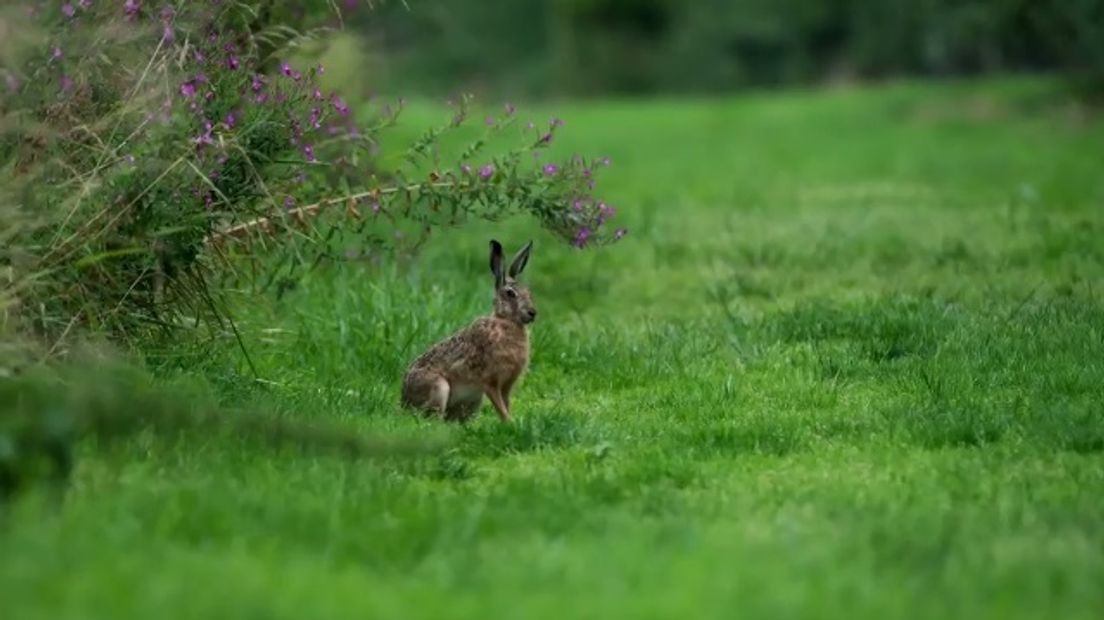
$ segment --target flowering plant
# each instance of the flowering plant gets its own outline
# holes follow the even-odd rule
[[[13,172],[0,191],[17,215],[0,234],[12,242],[0,254],[0,265],[19,265],[6,299],[40,307],[34,319],[42,334],[65,334],[76,323],[127,336],[140,326],[172,327],[183,317],[218,311],[216,282],[246,279],[258,289],[293,270],[353,253],[379,260],[416,249],[433,230],[475,217],[493,219],[527,211],[562,238],[580,248],[618,240],[625,231],[608,229],[615,210],[593,196],[595,173],[609,161],[579,157],[544,163],[535,156],[552,143],[563,121],[522,124],[512,104],[484,122],[482,135],[447,157],[442,137],[473,121],[470,96],[453,101],[449,117],[402,148],[382,146],[384,134],[399,124],[406,102],[350,104],[339,93],[322,90],[323,66],[290,56],[302,43],[340,25],[343,11],[356,10],[359,3],[322,0],[279,3],[239,0],[176,1],[126,0],[42,1],[0,14],[0,25],[36,34],[0,57],[0,163]],[[515,146],[494,150],[489,146],[513,134]]]

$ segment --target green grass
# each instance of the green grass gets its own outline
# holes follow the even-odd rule
[[[487,309],[491,286],[485,254],[490,234],[514,248],[530,237],[537,239],[528,275],[542,318],[533,328],[533,367],[513,398],[517,424],[503,427],[488,409],[471,427],[448,427],[446,451],[411,461],[362,461],[195,432],[82,448],[74,482],[60,505],[34,494],[12,507],[0,528],[0,600],[9,618],[282,617],[826,617],[1099,618],[1104,612],[1104,196],[1104,122],[1073,110],[1044,83],[1011,81],[770,95],[724,100],[570,103],[554,110],[569,122],[556,148],[613,157],[601,187],[632,232],[622,245],[584,254],[558,244],[526,218],[438,235],[420,262],[407,269],[377,269],[357,261],[325,267],[277,301],[250,304],[240,323],[265,386],[253,385],[231,342],[171,373],[207,382],[216,399],[300,419],[342,422],[367,434],[436,436],[440,429],[397,412],[398,380],[407,361],[423,347]],[[415,108],[415,119],[441,114],[435,109]]]

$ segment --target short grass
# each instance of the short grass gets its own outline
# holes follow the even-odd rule
[[[613,157],[602,187],[632,233],[621,245],[585,254],[557,244],[528,219],[470,227],[435,238],[421,262],[407,269],[380,269],[355,261],[325,268],[276,301],[257,303],[241,321],[255,362],[268,387],[255,387],[230,345],[180,373],[207,381],[217,398],[298,418],[340,420],[370,434],[447,436],[444,452],[412,461],[353,461],[334,455],[266,449],[223,437],[140,438],[114,447],[86,446],[73,484],[60,507],[33,495],[12,509],[0,535],[0,598],[6,619],[247,617],[544,618],[824,617],[1101,618],[1104,609],[1104,122],[1069,105],[1044,82],[1008,81],[754,96],[726,100],[570,103],[554,109],[569,122],[557,148]],[[419,349],[486,310],[491,290],[485,254],[490,234],[515,247],[530,237],[537,240],[529,276],[539,308],[532,369],[515,396],[517,424],[503,427],[488,410],[470,427],[444,429],[400,415],[395,406],[402,367]]]

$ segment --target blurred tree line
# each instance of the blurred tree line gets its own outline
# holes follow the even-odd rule
[[[385,59],[387,85],[441,91],[461,86],[518,95],[640,94],[662,92],[713,92],[745,88],[899,76],[960,76],[1009,71],[1056,71],[1068,75],[1078,86],[1100,94],[1104,85],[1104,0],[692,0],[415,0],[406,4],[394,2],[356,24],[372,50]]]

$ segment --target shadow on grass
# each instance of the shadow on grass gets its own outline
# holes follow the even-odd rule
[[[538,410],[516,419],[511,423],[480,423],[464,426],[459,436],[458,453],[470,457],[488,456],[493,457],[573,446],[587,439],[587,432],[580,420],[566,413],[549,410]]]

